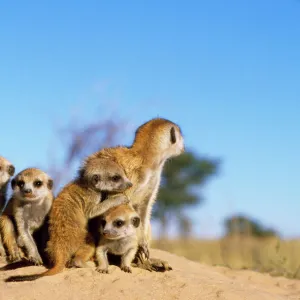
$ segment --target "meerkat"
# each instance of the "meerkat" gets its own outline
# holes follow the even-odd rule
[[[136,258],[139,267],[151,270],[170,270],[172,269],[167,262],[156,259],[149,259],[149,246],[151,235],[150,219],[153,205],[156,199],[161,179],[161,176],[165,162],[171,157],[175,157],[183,153],[185,149],[184,142],[180,127],[176,124],[168,120],[161,118],[155,118],[143,124],[136,130],[133,144],[129,147],[119,146],[111,148],[105,148],[89,156],[86,160],[98,158],[107,158],[112,160],[119,164],[124,170],[130,181],[132,182],[133,186],[124,192],[137,212],[141,220],[141,224],[139,227],[139,245]]]
[[[120,166],[116,163],[108,159],[96,158],[83,163],[75,179],[64,187],[55,199],[49,217],[49,232],[50,238],[48,242],[46,250],[53,264],[52,268],[41,274],[10,277],[5,281],[32,281],[44,276],[51,276],[63,271],[68,262],[78,250],[82,251],[80,248],[87,240],[88,235],[87,228],[88,219],[93,218],[102,214],[112,207],[122,204],[129,203],[128,197],[120,193],[133,186]],[[90,245],[85,246],[93,251],[95,247],[92,240]]]
[[[15,167],[14,166],[10,161],[5,158],[1,156],[0,157],[0,216],[2,213],[3,209],[5,206],[7,201],[6,196],[7,198],[7,190],[10,178],[14,175],[15,171]],[[0,256],[5,256],[5,251],[3,245],[1,234],[0,235]]]
[[[0,229],[4,245],[6,247],[8,254],[8,261],[11,262],[19,260],[23,257],[23,251],[21,251],[20,247],[24,249],[27,259],[37,265],[41,265],[43,262],[32,234],[43,225],[45,217],[47,216],[51,208],[54,196],[52,191],[53,187],[53,181],[48,174],[37,168],[27,168],[16,175],[11,182],[13,193],[0,219]]]
[[[138,236],[137,229],[140,224],[140,218],[137,213],[130,204],[124,204],[110,209],[99,218],[100,223],[98,228],[101,236],[97,245],[96,252],[96,262],[97,266],[96,270],[101,273],[108,273],[108,264],[107,253],[110,253],[121,256],[121,263],[120,268],[125,272],[131,273],[132,271],[130,266],[136,254],[138,247]]]

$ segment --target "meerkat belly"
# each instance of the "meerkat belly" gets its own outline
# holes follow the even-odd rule
[[[153,172],[149,170],[149,171],[143,173],[140,177],[141,180],[138,185],[137,189],[133,192],[132,199],[133,204],[137,203],[141,203],[148,202],[155,189],[159,186],[160,177],[160,173],[154,172]]]
[[[38,229],[43,223],[48,211],[42,204],[41,206],[35,205],[37,206],[30,205],[32,206],[25,207],[24,210],[24,218],[29,221],[27,221],[28,223],[27,225],[30,231],[32,232]]]

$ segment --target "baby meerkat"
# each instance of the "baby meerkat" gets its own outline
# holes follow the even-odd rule
[[[88,219],[101,215],[111,208],[115,206],[129,202],[126,196],[122,194],[116,194],[124,191],[132,185],[126,176],[122,168],[116,163],[108,159],[97,158],[84,163],[75,180],[65,186],[55,199],[49,217],[49,233],[50,237],[47,247],[47,251],[50,259],[53,264],[52,268],[41,274],[25,276],[16,276],[8,278],[6,281],[31,281],[39,278],[45,276],[55,275],[63,270],[72,257],[78,250],[83,251],[80,248],[86,241],[88,235],[87,228]],[[95,245],[91,244],[91,251],[94,251]]]
[[[130,273],[132,272],[130,266],[136,254],[138,246],[138,237],[137,229],[140,224],[140,217],[130,204],[125,204],[113,208],[109,210],[99,218],[100,223],[99,227],[101,236],[96,249],[96,262],[98,266],[96,270],[101,273],[108,273],[108,264],[107,253],[118,255],[121,255],[121,270]]]
[[[155,118],[140,126],[136,131],[133,144],[129,147],[124,147],[120,146],[111,148],[105,148],[91,155],[88,159],[101,158],[108,158],[118,163],[125,171],[129,179],[134,185],[123,193],[130,199],[130,202],[136,210],[141,219],[141,225],[139,228],[139,248],[136,256],[138,264],[142,268],[157,270],[170,270],[171,268],[167,263],[158,259],[150,261],[151,265],[145,260],[149,258],[149,245],[151,237],[151,233],[150,220],[153,206],[155,202],[157,195],[165,162],[172,157],[175,157],[184,152],[184,140],[179,126],[173,122],[162,118]]]
[[[7,189],[10,178],[14,175],[15,171],[15,168],[13,164],[5,158],[1,156],[0,157],[0,216],[2,212],[4,207],[5,207],[7,194]],[[0,256],[5,256],[5,251],[3,247],[2,239],[0,233]]]
[[[53,181],[48,174],[37,168],[27,168],[19,173],[12,179],[11,184],[13,190],[13,194],[0,218],[0,229],[4,245],[8,253],[8,260],[9,262],[20,260],[23,255],[19,247],[20,246],[24,248],[27,258],[35,264],[39,265],[43,263],[37,247],[32,235],[38,229],[42,226],[45,218],[48,214],[52,205],[53,199],[53,194],[52,190],[53,186]]]

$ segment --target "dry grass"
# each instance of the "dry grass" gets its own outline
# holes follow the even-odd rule
[[[294,240],[284,241],[276,238],[258,239],[237,236],[218,240],[197,240],[193,239],[185,240],[167,240],[153,241],[152,247],[168,251],[185,257],[192,260],[211,265],[225,266],[234,269],[249,269],[269,273],[274,276],[284,276],[290,278],[295,278],[300,279],[300,240]]]

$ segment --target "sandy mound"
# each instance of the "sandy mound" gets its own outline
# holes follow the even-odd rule
[[[177,299],[194,300],[226,299],[231,300],[241,299],[250,300],[300,299],[300,281],[290,280],[283,278],[273,278],[267,275],[249,271],[233,271],[226,268],[205,266],[163,251],[152,250],[152,256],[167,260],[175,270],[164,273],[149,272],[139,269],[134,269],[132,274],[124,273],[114,266],[110,267],[111,274],[99,274],[93,268],[79,269],[69,269],[55,276],[39,279],[35,282],[13,283],[6,283],[2,280],[12,275],[39,273],[43,271],[44,267],[26,267],[14,270],[0,272],[0,300],[32,300],[36,299],[51,300],[74,300],[78,299],[91,300],[101,299],[110,300],[126,299],[130,300],[141,299],[173,300]]]

